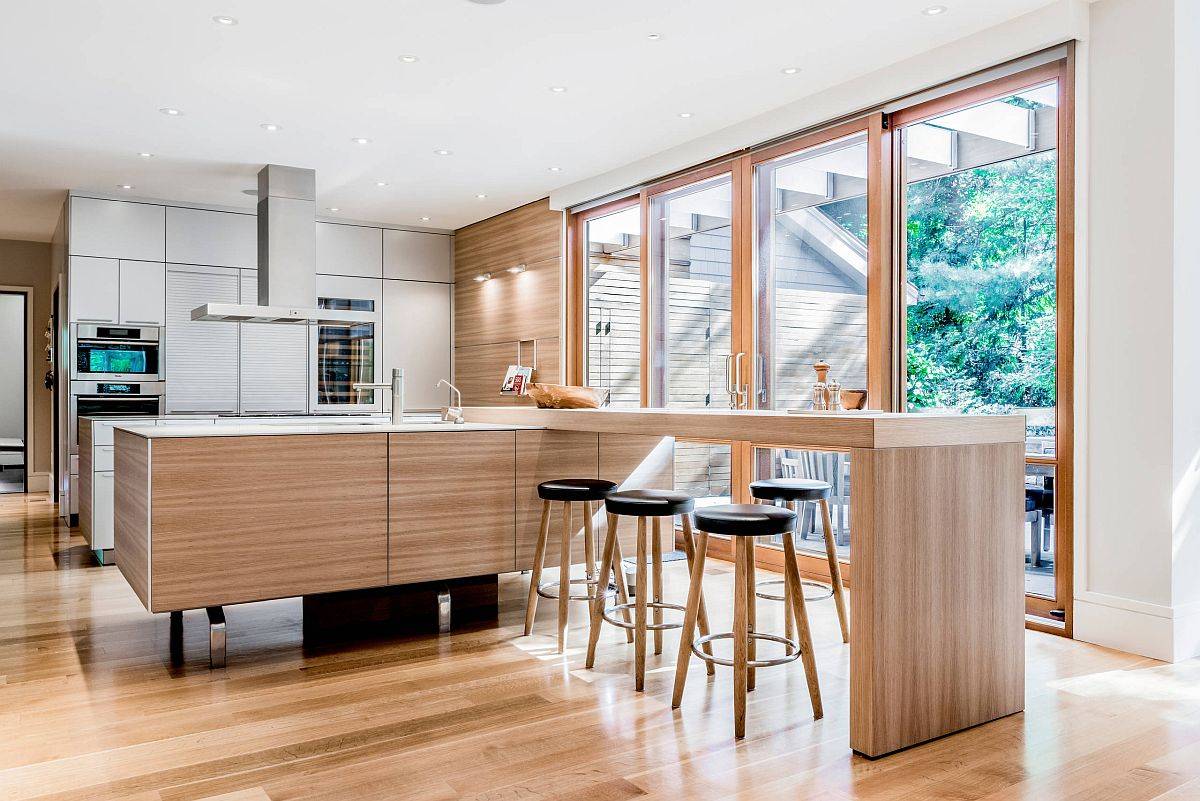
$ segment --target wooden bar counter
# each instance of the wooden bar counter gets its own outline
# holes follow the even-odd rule
[[[867,756],[878,756],[1022,710],[1024,697],[1023,502],[1023,418],[879,414],[795,415],[774,412],[635,410],[542,410],[526,407],[467,408],[467,424],[126,427],[115,431],[115,532],[119,568],[148,610],[161,613],[208,607],[223,632],[221,605],[469,579],[527,568],[540,521],[537,482],[566,476],[607,478],[628,487],[669,487],[673,479],[674,437],[851,452],[853,563],[851,646],[851,748]]]

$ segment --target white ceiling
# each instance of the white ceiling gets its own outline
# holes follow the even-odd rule
[[[6,4],[0,36],[0,238],[47,240],[67,188],[117,194],[119,184],[132,184],[134,196],[251,208],[255,172],[267,161],[317,169],[319,215],[453,229],[546,195],[557,187],[609,170],[1046,5],[1050,0],[600,0],[509,0],[496,6],[445,0],[43,0]],[[935,1],[949,8],[934,18],[920,12]],[[213,15],[233,16],[238,26],[216,25]],[[159,113],[162,106],[182,109],[179,118]],[[413,65],[400,62],[401,53],[420,56]],[[265,122],[283,126],[274,134],[259,127]]]

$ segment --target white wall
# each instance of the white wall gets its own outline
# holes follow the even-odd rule
[[[0,294],[0,437],[25,439],[24,424],[26,383],[25,378],[25,345],[26,329],[24,305],[26,296],[20,294]]]

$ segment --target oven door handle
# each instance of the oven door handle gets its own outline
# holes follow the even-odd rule
[[[108,344],[159,346],[160,340],[156,339],[131,339],[109,338],[89,338],[85,339],[79,339],[76,344],[81,345]]]
[[[81,395],[73,396],[78,400],[96,401],[109,402],[122,402],[131,399],[152,399],[156,400],[162,397],[161,395],[142,394],[137,394],[94,395]]]

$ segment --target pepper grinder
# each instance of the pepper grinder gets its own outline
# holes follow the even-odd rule
[[[826,391],[826,385],[819,381],[813,385],[812,392],[812,410],[819,411],[827,410]]]
[[[841,398],[842,386],[835,378],[831,378],[827,384],[828,400],[828,409],[835,412],[841,412],[845,410]]]

